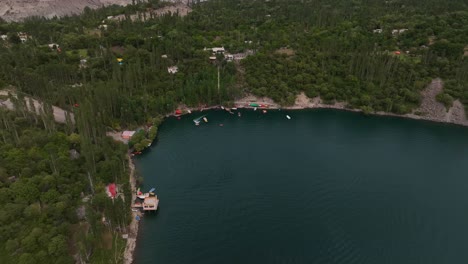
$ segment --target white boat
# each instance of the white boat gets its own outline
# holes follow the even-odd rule
[[[235,108],[232,108],[230,109],[235,111],[238,110],[238,109],[234,107]]]
[[[292,118],[288,115],[286,115],[286,118],[290,120]]]
[[[187,111],[190,115],[192,113],[191,110],[187,110]]]
[[[257,109],[257,107],[254,107],[254,111],[258,110]]]
[[[221,106],[221,109],[224,110],[225,109],[224,106]]]
[[[208,120],[206,117],[203,117],[203,119],[207,124]]]
[[[238,117],[241,117],[241,112],[238,112]]]

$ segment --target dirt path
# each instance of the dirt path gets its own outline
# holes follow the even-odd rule
[[[126,247],[124,253],[124,264],[131,264],[133,261],[133,255],[136,245],[136,241],[138,233],[139,222],[136,220],[137,212],[132,212],[132,219],[131,223],[129,227],[128,236]],[[129,156],[129,162],[130,176],[129,174],[132,194],[132,204],[136,197],[136,186],[135,171],[135,167],[131,158]]]
[[[43,103],[35,99],[33,99],[29,97],[24,97],[29,111],[34,112],[37,114],[40,114],[43,107]],[[66,115],[67,111],[55,106],[52,106],[53,110],[53,113],[55,121],[59,123],[66,123]],[[4,107],[8,109],[13,110],[15,109],[13,102],[12,103],[10,99],[2,100],[0,98],[0,107]],[[14,91],[2,90],[0,93],[1,96],[8,96],[9,93],[16,97],[16,95]],[[32,99],[34,106],[35,109],[31,109],[29,102],[30,99]],[[73,113],[69,113],[70,115],[71,121],[74,122],[74,115]]]

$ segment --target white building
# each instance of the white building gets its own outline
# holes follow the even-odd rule
[[[24,43],[28,40],[29,37],[28,34],[21,32],[20,32],[17,34],[23,44]]]
[[[59,48],[59,44],[55,43],[52,43],[48,44],[48,47],[51,49],[58,49]]]
[[[383,31],[383,30],[379,28],[380,29],[375,29],[374,28],[373,33],[381,34]]]
[[[214,53],[212,54],[216,54],[219,53],[223,54],[225,51],[224,47],[214,47],[212,48],[204,48],[205,51],[210,50]]]
[[[174,74],[178,72],[178,67],[176,66],[172,66],[167,68],[168,69],[168,73]]]
[[[392,35],[397,35],[403,33],[409,29],[405,29],[405,28],[403,29],[393,29],[392,31]]]
[[[0,38],[1,39],[4,41],[5,41],[9,38],[8,37],[7,35],[1,35]]]

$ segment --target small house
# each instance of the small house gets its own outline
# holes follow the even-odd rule
[[[21,42],[24,43],[30,38],[28,34],[21,32],[20,32],[17,34]]]
[[[165,54],[164,54],[160,56],[162,57],[160,58],[164,58],[165,59],[169,57]]]
[[[232,54],[227,54],[226,53],[225,58],[228,62],[233,61],[234,57]]]
[[[178,71],[178,67],[176,66],[172,66],[167,68],[168,72],[168,73],[173,74],[177,73]]]
[[[81,58],[79,67],[82,68],[86,68],[87,66],[87,59],[82,59]]]
[[[104,25],[101,25],[97,28],[101,29],[106,30],[108,29],[108,25],[106,24],[102,24]]]
[[[376,29],[374,29],[373,32],[374,33],[380,34],[384,31],[380,28]]]
[[[127,140],[131,138],[136,132],[137,131],[123,131],[121,135],[121,136],[123,139],[127,139]]]
[[[7,35],[1,35],[0,38],[1,39],[4,41],[5,41],[9,38],[8,37]]]
[[[58,49],[59,48],[59,44],[54,43],[50,43],[49,45],[48,43],[48,47],[53,50]]]
[[[221,53],[222,55],[225,51],[224,47],[214,47],[213,49],[212,47],[212,52],[216,54]]]
[[[393,36],[400,34],[401,34],[408,30],[409,29],[404,28],[402,29],[393,29],[392,31],[392,35],[395,35]]]

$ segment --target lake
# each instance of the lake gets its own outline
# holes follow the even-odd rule
[[[390,117],[367,116],[357,113],[321,109],[317,110],[284,111],[270,110],[264,115],[260,111],[242,110],[242,118],[223,111],[205,111],[209,122],[195,126],[192,120],[202,114],[195,113],[178,120],[174,117],[167,119],[160,128],[157,143],[147,152],[134,160],[144,179],[143,192],[154,186],[160,200],[158,213],[148,213],[142,218],[135,256],[135,264],[279,263],[367,263],[371,264],[402,263],[468,263],[468,128]],[[285,114],[292,116],[291,120],[286,119]]]

